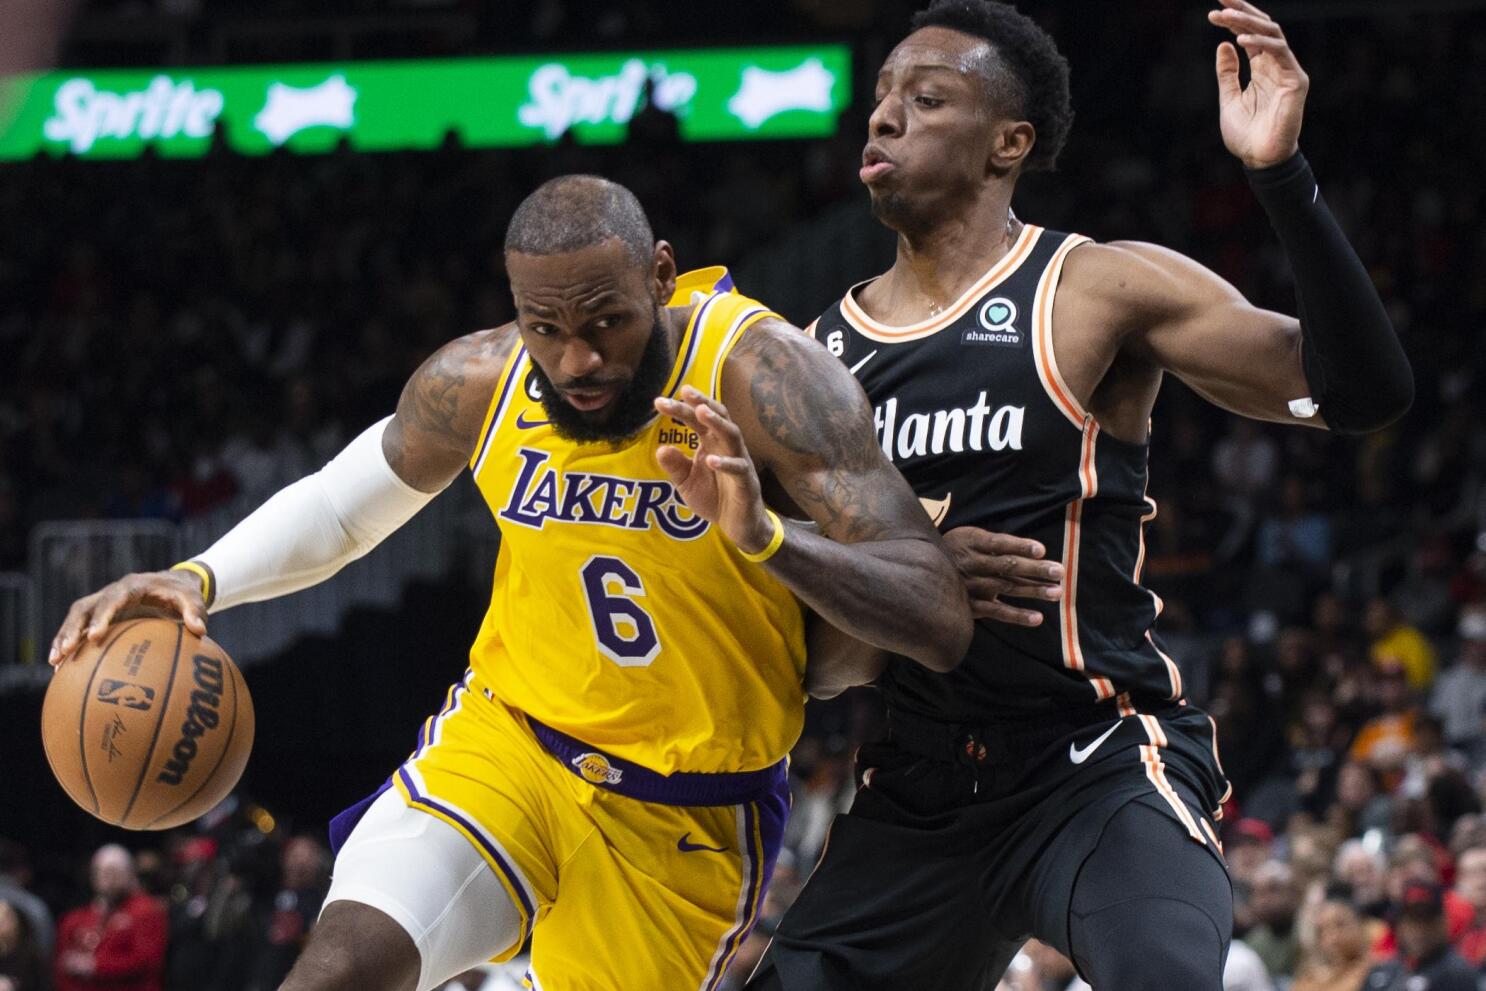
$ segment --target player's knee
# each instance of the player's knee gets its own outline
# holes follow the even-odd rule
[[[420,972],[420,956],[412,940],[400,926],[379,910],[353,902],[339,901],[327,906],[319,924],[312,931],[304,949],[278,991],[416,991]]]
[[[1222,991],[1222,973],[1228,938],[1219,922],[1197,906],[1176,899],[1154,898],[1126,901],[1073,920],[1073,949],[1076,962],[1095,988],[1117,988],[1121,991],[1166,991],[1176,987],[1188,991]]]

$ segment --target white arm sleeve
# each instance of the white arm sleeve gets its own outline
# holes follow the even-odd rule
[[[368,428],[319,471],[282,489],[195,559],[210,566],[216,579],[216,594],[209,611],[216,612],[241,604],[285,595],[323,581],[369,551],[406,522],[438,494],[415,490],[395,474],[382,450],[381,440],[390,416]]]

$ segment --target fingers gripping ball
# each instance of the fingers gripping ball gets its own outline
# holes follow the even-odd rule
[[[173,828],[201,816],[225,798],[240,778],[252,746],[255,723],[251,698],[237,667],[215,641],[194,636],[178,622],[164,619],[135,619],[112,626],[99,644],[87,644],[56,670],[46,693],[42,715],[43,744],[52,770],[65,791],[82,808],[106,822],[129,829],[154,830]]]

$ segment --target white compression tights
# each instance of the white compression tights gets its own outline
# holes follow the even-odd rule
[[[407,805],[395,790],[388,790],[370,806],[336,857],[332,881],[325,904],[340,900],[359,902],[384,912],[408,933],[420,953],[419,991],[427,991],[509,949],[521,936],[521,914],[485,859],[465,837],[443,820]]]

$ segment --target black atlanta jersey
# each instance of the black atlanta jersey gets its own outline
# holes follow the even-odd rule
[[[1051,315],[1058,279],[1067,254],[1088,239],[1025,225],[1010,252],[943,313],[911,326],[891,327],[869,318],[851,291],[812,325],[812,334],[850,368],[871,398],[881,448],[903,473],[942,532],[966,525],[1037,539],[1066,568],[1062,602],[1017,602],[1045,613],[1036,629],[979,621],[968,658],[954,672],[941,676],[896,657],[879,682],[892,707],[950,721],[1114,699],[1127,708],[1127,693],[1146,698],[1180,699],[1181,675],[1154,632],[1162,601],[1139,583],[1145,553],[1144,528],[1157,512],[1146,492],[1148,447],[1107,436],[1062,381],[1053,353]]]

